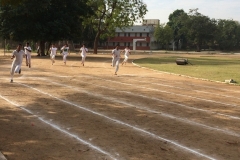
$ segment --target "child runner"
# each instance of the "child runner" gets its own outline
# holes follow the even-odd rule
[[[82,63],[81,63],[84,67],[85,58],[86,60],[86,55],[88,51],[87,47],[86,49],[84,43],[83,45],[80,49],[82,58]]]
[[[50,58],[52,62],[52,66],[54,62],[55,64],[55,58],[57,49],[53,43],[52,46],[50,49],[51,51]]]
[[[30,47],[28,42],[27,41],[25,48],[24,46],[26,58],[26,67],[27,65],[30,69],[31,67],[31,47]]]
[[[112,67],[115,67],[115,75],[117,75],[117,72],[119,68],[120,56],[120,50],[117,48],[119,47],[117,44],[116,48],[112,51],[113,60],[112,61]]]
[[[123,66],[124,62],[126,64],[130,54],[131,54],[130,51],[129,46],[128,46],[124,49],[125,55],[124,53],[125,58],[122,63]]]
[[[69,49],[68,44],[66,44],[60,49],[62,50],[63,60],[65,65],[66,65],[66,61],[68,54]]]
[[[11,59],[14,59],[12,63],[11,70],[10,72],[11,78],[10,82],[13,83],[13,79],[14,73],[19,73],[20,75],[21,71],[21,67],[23,58],[25,54],[23,50],[21,50],[22,45],[20,44],[16,47],[18,48],[14,51],[13,51]]]

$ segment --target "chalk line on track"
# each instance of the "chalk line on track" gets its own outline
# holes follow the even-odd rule
[[[134,81],[141,82],[151,84],[161,86],[172,88],[181,89],[182,90],[186,90],[186,88],[178,87],[170,85],[163,84],[159,83],[151,83],[153,82],[138,80],[132,79],[130,79]],[[240,99],[240,98],[232,96],[224,95],[220,94],[216,94],[212,92],[203,91],[192,89],[191,90],[191,91],[198,92],[200,92],[213,95],[220,96],[228,98]]]
[[[94,145],[93,145],[90,143],[78,137],[78,136],[71,133],[64,129],[63,129],[55,124],[53,124],[53,123],[46,120],[45,120],[39,116],[35,114],[31,111],[27,109],[26,108],[21,106],[10,100],[4,97],[0,94],[0,98],[4,99],[6,101],[14,106],[19,108],[34,116],[35,118],[36,116],[39,120],[55,129],[69,136],[74,138],[83,144],[88,146],[93,149],[105,155],[106,155],[115,160],[117,160],[116,158],[109,153]]]
[[[240,134],[238,134],[234,132],[227,130],[214,127],[213,127],[203,124],[192,121],[185,118],[176,117],[176,116],[166,113],[158,111],[153,110],[146,107],[138,106],[137,106],[133,104],[122,101],[115,98],[111,98],[108,96],[103,96],[102,94],[92,93],[82,89],[79,89],[79,88],[75,86],[71,86],[55,82],[51,81],[49,82],[57,85],[62,86],[69,88],[70,88],[79,92],[80,92],[93,96],[103,99],[111,101],[117,103],[124,104],[125,106],[129,106],[135,108],[136,108],[152,113],[158,114],[158,115],[163,117],[172,119],[177,120],[181,122],[187,123],[196,126],[206,128],[206,129],[218,131],[228,135],[239,137],[240,137]],[[121,91],[117,91],[120,92],[129,94],[130,92]],[[42,78],[38,78],[44,80],[48,80],[50,79]],[[148,97],[143,97],[146,98]]]
[[[193,110],[195,110],[208,113],[214,114],[226,117],[233,119],[240,120],[240,117],[238,117],[230,115],[220,113],[216,112],[203,109],[201,109],[189,106],[182,104],[177,103],[170,101],[165,100],[157,98],[149,97],[143,95],[137,94],[132,94],[131,92],[121,91],[135,96],[139,96],[144,98],[148,98],[158,101],[172,104],[180,106]],[[111,89],[108,87],[102,86],[91,83],[89,83],[85,81],[81,81],[81,83],[84,83],[100,87],[108,89]],[[94,78],[98,79],[99,78],[93,77],[90,78]],[[77,77],[81,77],[83,76],[79,76]]]
[[[38,92],[53,98],[70,105],[74,106],[78,108],[86,111],[104,118],[108,120],[119,124],[130,128],[135,130],[136,131],[144,133],[156,139],[160,140],[165,141],[178,147],[184,150],[194,154],[194,155],[203,157],[211,160],[215,160],[216,159],[212,157],[199,152],[195,150],[182,145],[176,142],[159,136],[155,134],[148,131],[146,131],[142,129],[131,125],[123,122],[116,119],[111,118],[106,116],[102,114],[91,110],[78,105],[73,103],[66,100],[61,99],[54,96],[48,93],[42,91],[38,89],[22,83],[16,83],[18,84],[34,90]]]
[[[159,79],[152,77],[147,77],[150,79],[154,79],[159,81],[168,82],[174,83],[177,84],[182,84],[190,86],[194,86],[204,88],[208,88],[216,90],[224,91],[228,91],[233,92],[240,93],[240,91],[233,90],[229,89],[223,89],[218,87],[218,88],[209,86],[207,85],[190,84],[181,82],[173,81],[169,81],[161,79]],[[144,78],[146,77],[140,76],[138,77],[141,78],[143,77]]]
[[[170,92],[157,89],[150,88],[146,87],[139,86],[135,86],[136,88],[140,88],[154,91],[165,93],[171,94],[173,95],[185,97],[192,98],[208,102],[219,104],[229,106],[240,108],[240,106],[226,103],[218,102],[213,100],[205,99],[197,97],[186,95],[174,93]],[[133,84],[131,84],[120,82],[107,79],[99,78],[94,77],[94,78],[102,80],[116,83],[129,86],[133,86]],[[83,75],[85,76],[77,76],[80,77],[91,77],[93,76],[89,76]]]

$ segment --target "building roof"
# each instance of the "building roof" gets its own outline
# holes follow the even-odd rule
[[[122,32],[133,33],[137,32],[146,33],[153,32],[154,28],[153,26],[149,25],[144,26],[140,25],[134,25],[136,26],[132,26],[127,28],[121,29],[118,28],[114,31],[117,32]]]

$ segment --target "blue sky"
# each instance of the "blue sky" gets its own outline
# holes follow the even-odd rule
[[[220,19],[232,19],[238,21],[240,21],[240,0],[143,0],[143,2],[147,4],[148,12],[145,16],[144,18],[147,19],[160,19],[160,23],[164,23],[168,22],[168,18],[169,14],[173,13],[176,9],[182,9],[187,13],[188,13],[190,8],[191,9],[198,8],[200,13],[211,18]]]

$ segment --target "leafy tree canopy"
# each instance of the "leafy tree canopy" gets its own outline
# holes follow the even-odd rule
[[[82,21],[81,16],[92,13],[90,8],[86,5],[86,0],[30,0],[22,0],[19,4],[15,6],[8,4],[1,5],[0,14],[0,33],[2,37],[8,39],[12,39],[18,41],[30,40],[43,42],[51,42],[65,39],[72,40],[76,37],[81,34],[81,27]]]
[[[101,38],[105,38],[110,36],[114,33],[116,28],[124,28],[133,25],[136,20],[143,18],[147,11],[147,7],[145,3],[144,4],[142,0],[88,0],[88,6],[89,6],[94,10],[95,14],[92,14],[89,18],[85,18],[84,24],[87,25],[92,25],[96,31],[97,32],[95,37],[94,48],[94,53],[97,53],[97,48],[99,39]]]

